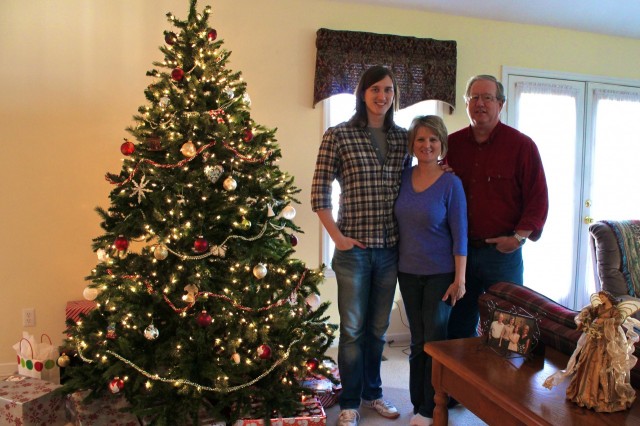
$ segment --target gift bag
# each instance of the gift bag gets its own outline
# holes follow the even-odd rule
[[[56,361],[59,355],[58,348],[54,347],[49,336],[45,334],[41,334],[40,343],[36,341],[33,335],[23,332],[23,338],[12,347],[16,350],[18,366],[18,374],[29,377],[45,380],[56,384],[60,384],[60,371]],[[48,338],[48,342],[44,340]]]

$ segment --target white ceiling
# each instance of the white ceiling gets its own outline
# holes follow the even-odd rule
[[[432,12],[518,23],[548,26],[609,35],[640,39],[640,0],[634,0],[337,0],[345,2],[374,4],[402,8],[418,9]]]

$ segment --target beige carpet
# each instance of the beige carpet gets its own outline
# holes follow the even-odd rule
[[[408,344],[394,343],[385,347],[384,355],[386,359],[382,364],[381,372],[383,383],[383,397],[393,403],[398,409],[401,415],[397,420],[389,420],[381,417],[373,410],[366,408],[360,408],[361,419],[360,426],[407,426],[413,415],[413,408],[410,401],[408,386],[409,371],[408,358]],[[482,426],[487,425],[463,407],[459,406],[449,411],[449,424],[457,426]],[[327,418],[327,426],[335,426],[339,413],[339,407],[337,404],[325,410]],[[327,353],[337,361],[337,348],[331,348]]]

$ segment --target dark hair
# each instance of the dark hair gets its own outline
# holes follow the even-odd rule
[[[506,98],[505,97],[504,87],[503,87],[502,83],[497,80],[494,76],[488,75],[477,75],[470,78],[467,83],[466,87],[465,96],[466,101],[470,96],[470,91],[471,87],[475,82],[479,80],[483,80],[492,82],[496,84],[496,99],[499,101],[504,102]]]
[[[430,129],[435,135],[441,143],[441,152],[440,157],[441,159],[445,157],[448,151],[448,131],[441,117],[434,115],[427,115],[423,116],[418,116],[414,118],[408,130],[408,151],[409,155],[413,155],[413,149],[417,132],[420,127],[425,127]]]
[[[391,70],[383,66],[377,65],[369,68],[362,74],[355,92],[356,101],[355,112],[348,122],[351,125],[363,128],[368,125],[368,121],[367,110],[364,98],[364,94],[367,89],[376,83],[388,76],[391,78],[393,85],[394,98],[392,107],[386,113],[383,126],[383,130],[387,130],[394,125],[394,111],[398,110],[400,96],[396,80]]]

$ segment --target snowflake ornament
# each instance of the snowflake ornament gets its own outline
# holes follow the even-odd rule
[[[145,181],[146,177],[143,173],[139,183],[132,181],[134,188],[132,189],[132,193],[130,197],[133,197],[137,195],[138,200],[138,204],[140,204],[142,200],[142,199],[146,197],[145,192],[154,192],[150,189],[147,189],[146,186],[149,182]]]

